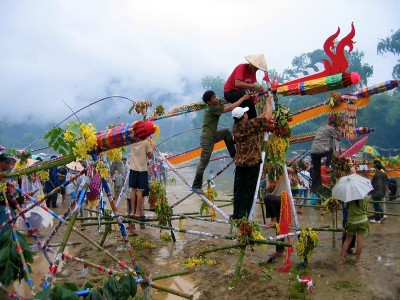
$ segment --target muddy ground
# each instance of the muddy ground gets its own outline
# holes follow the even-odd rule
[[[155,281],[156,285],[164,286],[191,295],[195,299],[384,299],[400,299],[400,236],[399,232],[400,216],[390,216],[383,224],[370,224],[369,234],[366,236],[360,266],[354,266],[354,255],[349,255],[344,265],[337,265],[341,244],[340,239],[341,233],[320,232],[321,243],[313,255],[306,271],[301,272],[312,277],[315,288],[315,295],[302,290],[296,280],[296,267],[300,261],[295,252],[291,255],[292,268],[290,272],[280,272],[276,270],[284,264],[284,258],[280,257],[273,263],[266,263],[276,248],[272,246],[247,248],[243,262],[240,279],[236,288],[231,289],[233,275],[238,260],[239,250],[235,248],[209,253],[205,257],[217,261],[215,265],[203,265],[189,269],[182,265],[187,259],[194,256],[204,248],[234,245],[235,241],[222,238],[210,237],[197,234],[175,233],[176,242],[162,240],[159,236],[167,231],[147,226],[145,229],[138,229],[138,238],[151,243],[151,247],[133,246],[134,257],[139,265],[149,271],[153,276],[190,269],[190,274]],[[68,247],[66,251],[80,258],[121,271],[117,263],[73,232],[68,241],[81,244]],[[89,279],[104,274],[91,268],[88,277],[82,277],[82,265],[72,262],[65,262],[58,270],[57,279],[80,284]],[[184,229],[221,235],[230,235],[230,224],[186,219],[181,222]],[[299,216],[299,225],[316,227],[330,225],[332,221],[331,213],[309,207]],[[130,265],[130,257],[118,231],[112,231],[106,240],[104,248],[121,260]],[[174,208],[174,214],[199,212],[201,202],[198,196],[192,196]],[[34,279],[39,289],[48,270],[48,266],[41,255],[37,254],[34,266]],[[187,193],[187,188],[178,188],[174,185],[167,193],[170,203],[174,203]],[[150,292],[152,299],[184,299],[151,287]],[[101,236],[96,225],[86,229],[83,233],[95,241],[100,242]],[[400,214],[400,201],[396,200],[386,206],[386,212]],[[229,204],[232,197],[220,191],[218,206]],[[261,233],[266,237],[275,235],[274,229],[262,229]],[[29,289],[23,284],[16,290],[29,297]],[[255,220],[264,223],[259,205],[255,215]],[[232,211],[232,204],[222,208],[228,216]],[[60,241],[65,226],[51,242]],[[62,214],[66,207],[65,203],[55,211]],[[172,227],[179,227],[179,220],[172,220]],[[41,231],[44,236],[48,236],[51,227]],[[125,212],[124,201],[119,208],[121,212]],[[291,243],[296,246],[297,238],[292,238]],[[341,224],[341,212],[339,212],[338,224]],[[146,215],[151,216],[153,212],[147,211]],[[142,295],[142,291],[139,287],[138,296]]]

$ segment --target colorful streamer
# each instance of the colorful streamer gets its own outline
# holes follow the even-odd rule
[[[291,84],[281,87],[277,88],[277,93],[285,96],[302,95],[300,96],[308,95],[312,95],[326,92],[344,88],[352,84],[356,84],[360,81],[360,76],[356,73],[352,72],[350,73],[341,73],[317,79]]]

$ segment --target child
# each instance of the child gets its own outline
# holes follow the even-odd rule
[[[114,186],[114,198],[117,199],[118,199],[120,193],[122,189],[123,183],[123,178],[122,173],[121,175],[117,169],[116,171],[115,169],[113,178]]]
[[[368,220],[367,215],[368,201],[370,200],[370,196],[366,196],[364,199],[352,201],[345,204],[348,212],[346,226],[346,238],[344,242],[338,264],[344,264],[344,259],[346,254],[353,237],[356,235],[356,254],[355,265],[360,265],[360,256],[362,251],[364,235],[368,229]]]

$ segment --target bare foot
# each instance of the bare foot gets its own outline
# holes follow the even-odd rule
[[[276,222],[271,222],[265,227],[268,228],[272,228],[276,227],[277,222],[276,224]]]
[[[344,264],[344,260],[343,259],[339,259],[338,263],[337,264],[339,265],[343,265]]]
[[[360,266],[361,264],[361,262],[360,261],[356,261],[355,264],[355,266]]]

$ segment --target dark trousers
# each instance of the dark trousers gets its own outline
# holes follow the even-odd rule
[[[280,220],[281,206],[281,197],[279,196],[274,195],[270,194],[268,194],[264,196],[264,201],[266,208],[266,209],[270,215],[271,218],[276,218],[278,224]],[[284,251],[284,246],[277,245],[276,248],[276,252],[279,253],[283,253]],[[284,239],[280,239],[280,241],[284,242]]]
[[[248,217],[248,215],[251,209],[252,205],[257,184],[258,177],[260,169],[260,163],[252,167],[246,167],[236,166],[234,184],[234,202],[233,219],[240,219],[244,217]]]
[[[382,207],[380,203],[377,203],[373,202],[373,208],[375,212],[383,212],[383,211]],[[384,214],[374,214],[373,217],[377,221],[382,219],[383,215]],[[383,198],[372,197],[372,200],[375,201],[383,201]]]
[[[58,193],[56,193],[50,196],[50,197],[46,199],[46,206],[49,207],[56,207],[57,205],[57,203]]]
[[[318,154],[311,153],[311,157],[313,172],[312,170],[311,176],[312,182],[311,191],[315,193],[319,192],[322,188],[321,167],[321,160],[324,156],[325,157],[327,158],[325,164],[328,167],[331,163],[332,158],[333,154],[333,150],[324,153]]]
[[[224,92],[224,97],[228,102],[232,104],[236,102],[242,97],[246,94],[245,91],[241,90],[232,90],[225,93]],[[241,103],[240,107],[249,107],[249,109],[247,113],[249,119],[255,118],[257,117],[257,113],[254,102],[250,99],[247,99]]]
[[[204,170],[205,170],[209,163],[215,143],[224,140],[229,153],[232,158],[234,158],[236,151],[235,145],[233,139],[231,132],[227,129],[223,129],[216,132],[216,141],[206,138],[201,137],[200,142],[202,149],[199,165],[198,164],[194,181],[193,180],[192,188],[196,189],[200,189],[202,187]]]

